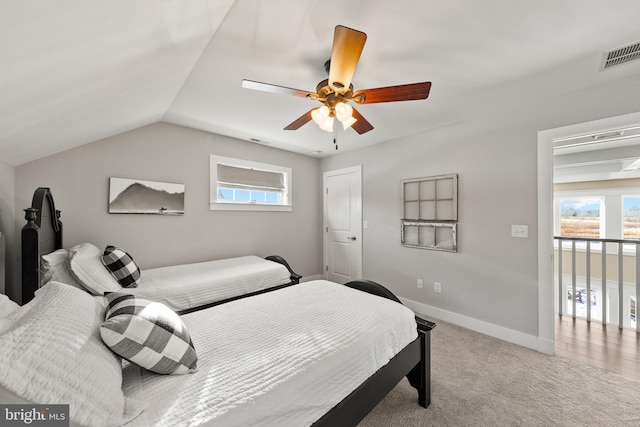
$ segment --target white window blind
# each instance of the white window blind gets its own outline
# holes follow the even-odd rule
[[[268,211],[292,211],[291,193],[292,173],[291,168],[227,157],[210,155],[210,210],[245,210]]]
[[[264,191],[274,191],[281,192],[285,190],[285,174],[281,172],[273,172],[248,168],[232,166],[219,163],[217,165],[217,180],[218,184],[228,188],[240,188]]]

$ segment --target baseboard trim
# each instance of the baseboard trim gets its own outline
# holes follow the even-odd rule
[[[484,334],[547,354],[554,354],[554,342],[531,335],[493,324],[428,305],[404,298],[399,298],[403,304],[416,313],[425,315],[475,331]]]

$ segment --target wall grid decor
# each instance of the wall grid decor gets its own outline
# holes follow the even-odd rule
[[[401,242],[402,246],[443,251],[457,252],[457,231],[458,209],[457,202],[458,180],[457,174],[435,176],[407,179],[401,181],[401,209],[402,213],[401,226]]]

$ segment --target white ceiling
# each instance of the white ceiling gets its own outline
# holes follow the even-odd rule
[[[640,178],[640,123],[639,125],[607,129],[585,134],[568,136],[554,141],[554,183],[560,183]]]
[[[602,52],[640,40],[640,0],[561,0],[553,1],[471,0],[297,0],[126,0],[105,2],[66,0],[53,2],[0,0],[0,160],[16,165],[158,121],[163,121],[247,140],[254,138],[265,144],[308,155],[324,156],[334,154],[332,136],[311,122],[294,132],[282,128],[316,105],[316,101],[240,88],[243,78],[310,91],[326,76],[323,65],[330,56],[334,27],[339,24],[367,32],[368,38],[353,80],[355,90],[423,81],[434,82],[428,100],[362,105],[358,109],[376,128],[361,136],[350,130],[337,132],[341,152],[465,120],[477,114],[550,97],[640,73],[640,60],[600,72]],[[568,69],[576,70],[571,79],[556,78]]]

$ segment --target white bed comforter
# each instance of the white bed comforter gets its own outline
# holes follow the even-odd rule
[[[290,273],[284,265],[255,256],[244,256],[226,259],[143,270],[138,288],[128,288],[127,292],[163,303],[177,311],[188,309],[284,284],[291,282]]]
[[[324,280],[318,280],[218,306],[183,316],[199,356],[198,372],[180,376],[164,376],[153,374],[131,365],[124,368],[123,390],[126,396],[149,402],[151,406],[129,425],[200,426],[302,426],[312,424],[386,363],[417,336],[413,312],[401,304]]]

